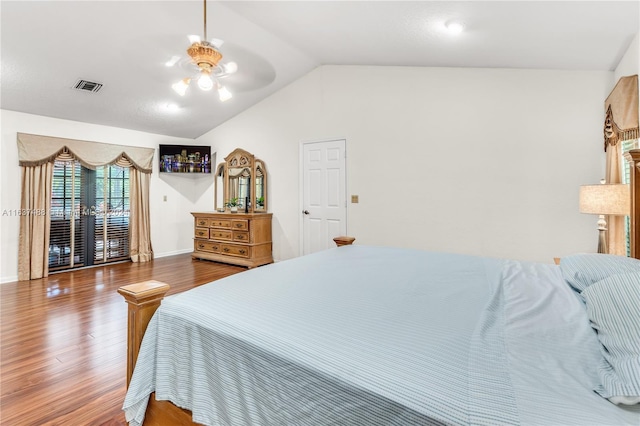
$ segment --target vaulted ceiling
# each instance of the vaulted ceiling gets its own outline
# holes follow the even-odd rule
[[[224,83],[233,93],[233,98],[222,103],[215,94],[190,87],[184,98],[175,93],[170,85],[193,72],[186,53],[188,34],[203,34],[203,0],[160,1],[4,1],[0,2],[1,36],[1,108],[10,110],[194,139],[246,109],[322,64],[400,66],[518,68],[613,71],[639,29],[640,4],[636,1],[242,1],[207,2],[207,36],[226,40],[221,49],[225,61],[237,62],[239,71],[225,78]],[[73,89],[79,78],[104,85],[96,93]],[[456,36],[445,31],[445,23],[453,21],[464,24],[464,31]],[[164,64],[175,55],[181,59],[171,68]]]

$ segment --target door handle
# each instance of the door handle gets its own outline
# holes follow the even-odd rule
[[[303,210],[303,214],[308,215],[311,213],[307,210]]]

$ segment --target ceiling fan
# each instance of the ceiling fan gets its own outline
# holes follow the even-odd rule
[[[197,35],[189,35],[188,38],[191,44],[187,50],[192,63],[198,68],[199,76],[192,78],[197,80],[197,84],[200,89],[204,91],[209,91],[215,88],[217,90],[220,100],[224,102],[232,97],[232,93],[224,86],[220,83],[219,79],[236,72],[238,68],[236,62],[229,62],[225,64],[219,63],[223,56],[220,52],[220,48],[224,42],[215,38],[207,41],[207,1],[204,0],[204,38]],[[191,82],[192,77],[186,77],[171,86],[179,95],[184,96]],[[165,65],[172,66],[179,61],[180,57],[175,56]]]

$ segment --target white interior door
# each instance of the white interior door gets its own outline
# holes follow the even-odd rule
[[[334,247],[333,237],[346,235],[346,219],[347,211],[346,188],[346,140],[332,140],[328,141],[303,143],[302,154],[303,186],[302,205],[303,227],[303,254],[308,254]]]

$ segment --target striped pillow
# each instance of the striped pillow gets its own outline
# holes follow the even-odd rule
[[[580,292],[589,286],[612,275],[627,272],[640,272],[640,260],[622,256],[603,254],[587,254],[583,253],[568,256],[561,259],[560,266],[564,279],[575,289]]]
[[[591,285],[582,292],[586,305],[587,312],[592,326],[597,332],[598,338],[601,344],[601,351],[604,357],[599,367],[599,375],[601,383],[595,390],[602,396],[609,399],[615,403],[627,403],[634,404],[640,402],[640,272],[631,272],[612,276]]]

